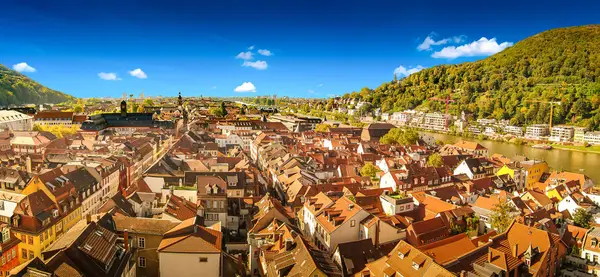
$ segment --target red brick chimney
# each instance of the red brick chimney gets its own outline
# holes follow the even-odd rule
[[[126,230],[125,228],[123,232],[124,238],[124,247],[126,252],[130,251],[129,250],[129,236],[127,228]]]

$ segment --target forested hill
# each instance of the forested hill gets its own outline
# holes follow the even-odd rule
[[[457,115],[462,110],[473,113],[476,118],[511,119],[514,124],[547,123],[550,109],[548,104],[528,102],[528,100],[541,100],[562,101],[562,105],[556,107],[553,119],[553,123],[572,123],[598,129],[600,122],[600,24],[549,30],[525,39],[499,53],[482,60],[454,65],[443,65],[423,70],[396,82],[385,83],[373,90],[365,89],[344,96],[347,97],[360,97],[389,112],[415,108],[432,111],[444,111],[445,104],[439,101],[427,100],[432,97],[445,98],[449,95],[455,102],[450,104],[450,113]]]
[[[0,106],[6,106],[12,104],[27,104],[31,103],[35,104],[46,103],[57,103],[73,99],[73,97],[64,93],[47,88],[25,76],[0,64]]]

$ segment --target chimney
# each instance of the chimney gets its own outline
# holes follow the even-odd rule
[[[90,224],[92,220],[92,216],[91,213],[88,213],[86,216],[86,220],[87,224]]]
[[[518,258],[518,244],[515,243],[512,247],[512,253],[513,257]]]
[[[126,230],[125,228],[123,232],[124,240],[124,247],[126,252],[130,251],[129,250],[129,236],[127,228]]]
[[[487,254],[488,258],[487,260],[490,264],[492,261],[492,256],[493,258],[492,253],[490,248],[488,251],[488,256]]]
[[[466,277],[466,271],[464,270],[463,269],[460,273],[460,277]]]
[[[289,239],[286,239],[284,243],[285,243],[285,251],[291,251],[292,246],[293,242],[292,240],[288,238]]]
[[[26,169],[27,173],[32,173],[32,164],[31,157],[29,156],[27,156],[26,161]]]

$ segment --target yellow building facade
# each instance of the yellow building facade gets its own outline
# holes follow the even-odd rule
[[[71,206],[69,206],[69,212],[65,215],[57,215],[59,216],[50,215],[47,223],[43,222],[41,228],[33,232],[17,227],[12,228],[13,234],[22,241],[19,246],[19,258],[20,264],[36,257],[40,257],[42,252],[64,233],[75,225],[81,218],[82,210],[78,200]],[[42,191],[49,198],[58,206],[57,200],[55,196],[41,181],[38,176],[34,176],[26,186],[21,193],[25,195],[29,195],[38,191]]]

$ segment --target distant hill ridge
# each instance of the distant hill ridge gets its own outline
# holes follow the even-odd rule
[[[600,24],[574,27],[560,28],[543,32],[525,39],[499,53],[478,61],[451,65],[442,65],[422,70],[398,81],[387,82],[372,90],[366,89],[343,96],[363,99],[383,108],[384,113],[415,108],[432,111],[444,111],[445,102],[428,100],[433,97],[442,98],[449,97],[456,101],[450,104],[450,113],[457,115],[462,111],[472,113],[477,118],[511,119],[514,124],[548,123],[549,104],[528,102],[531,100],[540,100],[563,101],[562,105],[556,107],[553,119],[553,123],[572,123],[596,129],[600,126]]]
[[[50,89],[38,83],[26,76],[18,72],[8,68],[0,64],[0,106],[7,106],[11,104],[30,104],[53,103],[58,103],[73,99],[74,97],[58,91]]]

